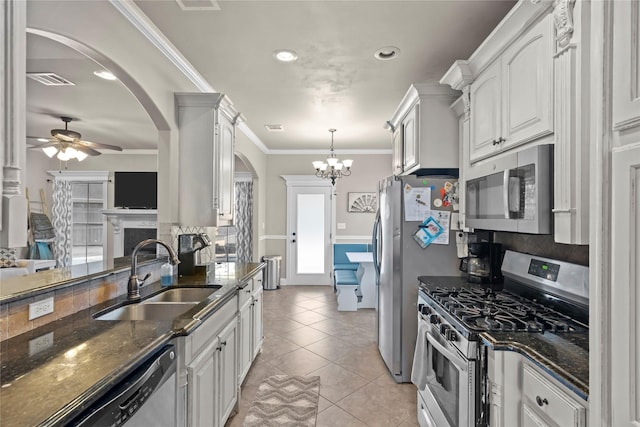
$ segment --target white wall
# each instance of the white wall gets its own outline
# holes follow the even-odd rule
[[[390,154],[371,154],[369,155],[349,155],[354,161],[351,176],[342,178],[337,181],[335,186],[336,198],[336,223],[345,223],[346,229],[342,230],[336,230],[336,241],[343,242],[340,238],[361,237],[360,240],[347,240],[351,242],[369,242],[375,214],[357,213],[347,213],[347,193],[352,192],[377,192],[377,185],[379,180],[392,174],[392,163]],[[268,194],[266,202],[266,225],[264,235],[269,236],[265,241],[265,248],[266,254],[283,256],[281,271],[286,272],[285,242],[283,238],[286,234],[286,184],[280,175],[313,175],[312,161],[321,159],[327,156],[317,155],[267,155],[267,182]],[[338,158],[348,158],[340,154]]]

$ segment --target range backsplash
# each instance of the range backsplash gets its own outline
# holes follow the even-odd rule
[[[574,245],[560,244],[555,242],[552,235],[538,235],[503,232],[494,232],[494,241],[503,245],[503,250],[511,250],[526,253],[543,257],[556,259],[587,266],[589,265],[589,245]]]

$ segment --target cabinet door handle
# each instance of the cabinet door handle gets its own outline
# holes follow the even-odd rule
[[[536,403],[541,407],[548,404],[549,403],[547,399],[545,398],[541,398],[540,396],[536,396]]]
[[[225,341],[221,343],[221,346],[224,347],[226,346],[227,342]]]
[[[498,139],[498,143],[501,143],[506,142],[506,139],[502,137],[501,137]]]
[[[251,292],[250,288],[249,290],[245,290],[246,293],[250,294]]]

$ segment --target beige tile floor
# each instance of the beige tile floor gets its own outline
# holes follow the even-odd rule
[[[375,320],[375,309],[361,309],[355,312],[338,312],[335,295],[331,286],[283,286],[280,290],[264,291],[264,343],[262,352],[258,355],[242,386],[238,413],[226,423],[226,427],[241,426],[259,385],[265,377],[279,374],[302,375],[319,375],[321,382],[317,426],[345,427],[352,426],[417,426],[416,415],[416,387],[411,384],[396,384],[389,374],[379,354],[376,343]]]

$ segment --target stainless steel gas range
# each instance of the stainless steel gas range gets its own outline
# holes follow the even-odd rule
[[[466,277],[421,277],[417,304],[418,334],[411,380],[418,386],[418,422],[423,427],[479,427],[489,425],[487,397],[486,350],[480,338],[481,333],[508,332],[514,335],[533,333],[544,334],[586,333],[588,329],[588,268],[558,261],[507,251],[503,263],[504,285],[494,286],[467,283]]]

